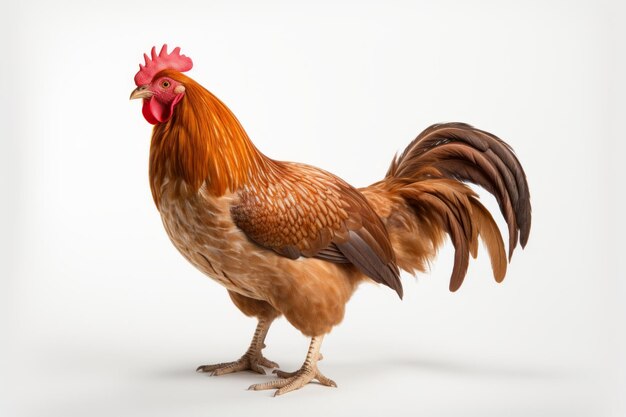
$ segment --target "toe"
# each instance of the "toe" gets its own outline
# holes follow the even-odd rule
[[[248,389],[249,390],[264,390],[280,388],[288,384],[291,381],[284,379],[278,379],[280,380],[275,380],[264,383],[256,384],[251,385]]]
[[[258,373],[262,375],[265,375],[266,373],[265,369],[258,365],[260,364],[256,363],[252,362],[254,363],[250,363],[249,370],[254,371],[252,372]]]
[[[322,385],[332,387],[337,387],[337,384],[332,380],[326,377],[325,376],[318,372],[318,373],[316,376],[316,378]]]
[[[262,366],[269,368],[278,368],[279,366],[277,363],[267,359],[268,358],[262,357],[259,360],[259,364]]]
[[[296,372],[289,372],[278,370],[274,370],[273,373],[277,375],[280,378],[290,378],[294,376],[295,376]]]
[[[216,369],[211,372],[211,376],[217,376],[224,375],[240,371],[247,369],[247,367],[245,363],[239,362],[235,362],[231,363],[226,365],[227,366],[220,367]]]
[[[277,389],[273,396],[279,396],[284,394],[301,388],[315,379],[319,381],[321,385],[332,387],[337,387],[336,383],[322,374],[317,369],[308,367],[309,368],[302,368],[296,372],[286,372],[278,370],[273,371],[280,379],[264,383],[251,385],[248,389],[251,390],[256,390]]]
[[[279,396],[284,394],[301,388],[308,383],[313,379],[312,375],[303,374],[286,380],[284,381],[289,381],[285,386],[277,390],[274,394],[274,396]]]
[[[230,363],[219,363],[221,364],[207,365],[203,365],[199,366],[196,370],[196,372],[204,373],[207,372],[211,372],[221,367],[227,366]]]

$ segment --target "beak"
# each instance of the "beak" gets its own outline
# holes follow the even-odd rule
[[[133,90],[130,96],[130,100],[137,99],[145,99],[149,98],[153,96],[153,92],[149,90],[148,89],[148,85],[138,86],[135,90]]]

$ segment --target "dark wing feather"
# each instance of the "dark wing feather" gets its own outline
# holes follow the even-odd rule
[[[239,193],[239,201],[231,207],[231,213],[236,224],[251,240],[288,258],[295,259],[301,256],[314,257],[335,263],[351,263],[372,279],[393,289],[402,297],[402,288],[394,253],[384,224],[361,193],[340,179],[324,171],[302,164],[276,163],[279,174],[265,180],[263,184],[245,187]]]
[[[403,294],[402,284],[398,278],[399,274],[396,264],[380,262],[379,257],[374,249],[377,245],[372,245],[368,243],[365,237],[371,237],[366,229],[361,229],[357,231],[349,231],[349,235],[348,239],[341,243],[335,243],[338,248],[349,262],[357,266],[363,272],[377,281],[386,285],[395,290],[401,299]]]
[[[317,258],[327,260],[334,263],[351,263],[346,257],[343,252],[339,249],[335,243],[331,242],[329,246],[319,251],[315,256]]]

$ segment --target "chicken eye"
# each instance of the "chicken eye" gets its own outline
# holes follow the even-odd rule
[[[168,88],[170,86],[170,82],[166,81],[163,81],[161,85],[164,88]]]

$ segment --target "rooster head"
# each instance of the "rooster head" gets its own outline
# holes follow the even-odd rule
[[[134,80],[137,87],[130,95],[130,99],[143,99],[142,113],[147,121],[152,124],[164,123],[170,119],[173,113],[175,105],[185,96],[185,86],[177,80],[160,73],[165,70],[172,70],[183,72],[190,70],[193,65],[190,58],[180,54],[180,48],[176,47],[171,53],[167,53],[167,45],[163,45],[158,55],[154,46],[151,51],[151,57],[144,53],[145,65],[140,64],[140,69],[135,76]]]

